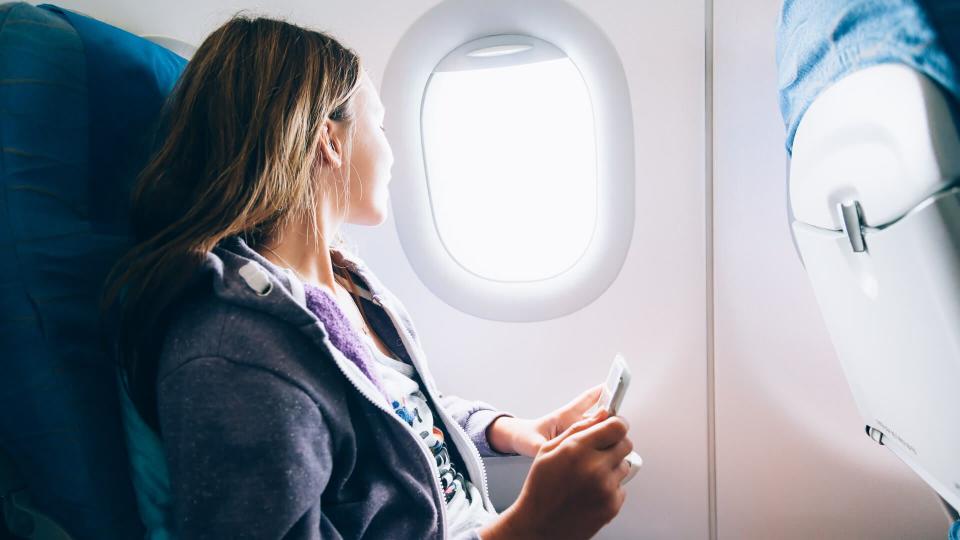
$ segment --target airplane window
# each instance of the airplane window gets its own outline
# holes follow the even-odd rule
[[[590,244],[597,220],[597,158],[594,116],[589,91],[576,65],[560,49],[544,41],[526,36],[494,36],[460,46],[436,66],[425,89],[421,113],[425,170],[435,227],[446,250],[461,266],[483,278],[501,281],[535,281],[557,276],[575,265]]]
[[[447,304],[464,313],[495,321],[542,321],[576,312],[600,297],[619,275],[632,243],[636,194],[632,105],[623,67],[616,50],[602,30],[567,2],[491,0],[480,2],[442,1],[410,26],[390,56],[382,79],[381,96],[386,109],[385,129],[395,157],[389,194],[392,217],[406,259],[422,284]]]

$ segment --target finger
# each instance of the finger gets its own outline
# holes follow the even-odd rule
[[[614,416],[586,428],[570,436],[577,437],[593,448],[600,450],[605,450],[616,444],[625,437],[629,427],[626,421],[622,417]]]
[[[615,467],[627,457],[633,449],[633,444],[629,438],[625,437],[603,452],[608,456],[611,467]]]
[[[557,424],[561,429],[577,421],[593,415],[600,408],[598,407],[602,390],[602,385],[597,385],[583,392],[571,401],[557,410],[556,416]]]
[[[516,451],[520,454],[529,457],[536,456],[540,449],[546,445],[547,439],[538,433],[518,441]]]
[[[558,445],[566,439],[574,435],[592,427],[607,419],[609,415],[608,411],[600,409],[593,415],[574,423],[559,435],[549,441],[545,446],[554,447]]]
[[[573,421],[582,415],[598,402],[602,392],[602,385],[596,385],[582,393],[573,400],[563,407],[563,415],[565,419],[569,418],[569,421]]]
[[[622,483],[625,478],[629,475],[632,467],[629,462],[625,460],[621,460],[616,467],[614,473],[614,477],[618,483]]]

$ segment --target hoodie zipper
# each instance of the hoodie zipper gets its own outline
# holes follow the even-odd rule
[[[375,399],[364,385],[357,382],[341,362],[349,361],[339,358],[344,355],[330,342],[325,335],[324,340],[325,345],[334,352],[335,363],[355,389],[376,407],[386,413],[403,427],[415,440],[415,445],[421,450],[421,454],[427,459],[429,472],[433,470],[436,459],[420,441],[418,434],[414,432],[412,427],[397,415],[395,411],[389,409],[382,400]],[[447,521],[445,500],[438,475],[431,473],[432,478],[440,508],[442,537],[447,539]]]
[[[390,308],[386,307],[381,301],[379,295],[372,294],[372,300],[387,313],[411,358],[415,367],[423,380],[426,391],[435,405],[438,413],[453,434],[460,438],[460,448],[467,447],[474,458],[474,462],[465,461],[472,478],[479,478],[480,482],[481,492],[485,506],[489,509],[495,511],[489,496],[487,484],[487,475],[484,463],[477,448],[459,423],[453,420],[443,408],[438,398],[434,395],[430,385],[422,375],[429,372],[423,368],[419,356],[419,348],[408,339],[406,332]]]

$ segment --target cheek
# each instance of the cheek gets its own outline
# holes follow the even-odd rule
[[[365,175],[365,187],[378,190],[386,190],[387,185],[390,180],[390,172],[393,161],[392,151],[384,136],[378,139],[380,140],[373,141],[369,148],[370,152],[367,156]]]
[[[357,211],[365,213],[380,213],[385,206],[389,195],[388,186],[390,175],[389,171],[391,160],[389,153],[389,147],[382,144],[378,141],[368,141],[365,147],[357,149],[354,160],[352,160],[350,199]],[[388,157],[384,157],[386,152]]]
[[[381,160],[388,175],[394,161],[394,156],[390,145],[386,135],[381,133],[380,142],[381,140],[381,153],[380,151]]]
[[[383,182],[388,174],[393,161],[393,156],[392,151],[384,133],[377,126],[375,132],[368,132],[370,137],[365,137],[363,143],[363,148],[362,163],[366,173],[365,178],[368,183]]]

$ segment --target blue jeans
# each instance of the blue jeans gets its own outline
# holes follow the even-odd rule
[[[781,112],[786,126],[786,150],[791,153],[797,127],[805,111],[819,94],[833,83],[859,69],[882,63],[902,63],[924,73],[955,97],[960,96],[960,83],[952,59],[960,48],[960,0],[784,0],[777,32],[778,86]]]

